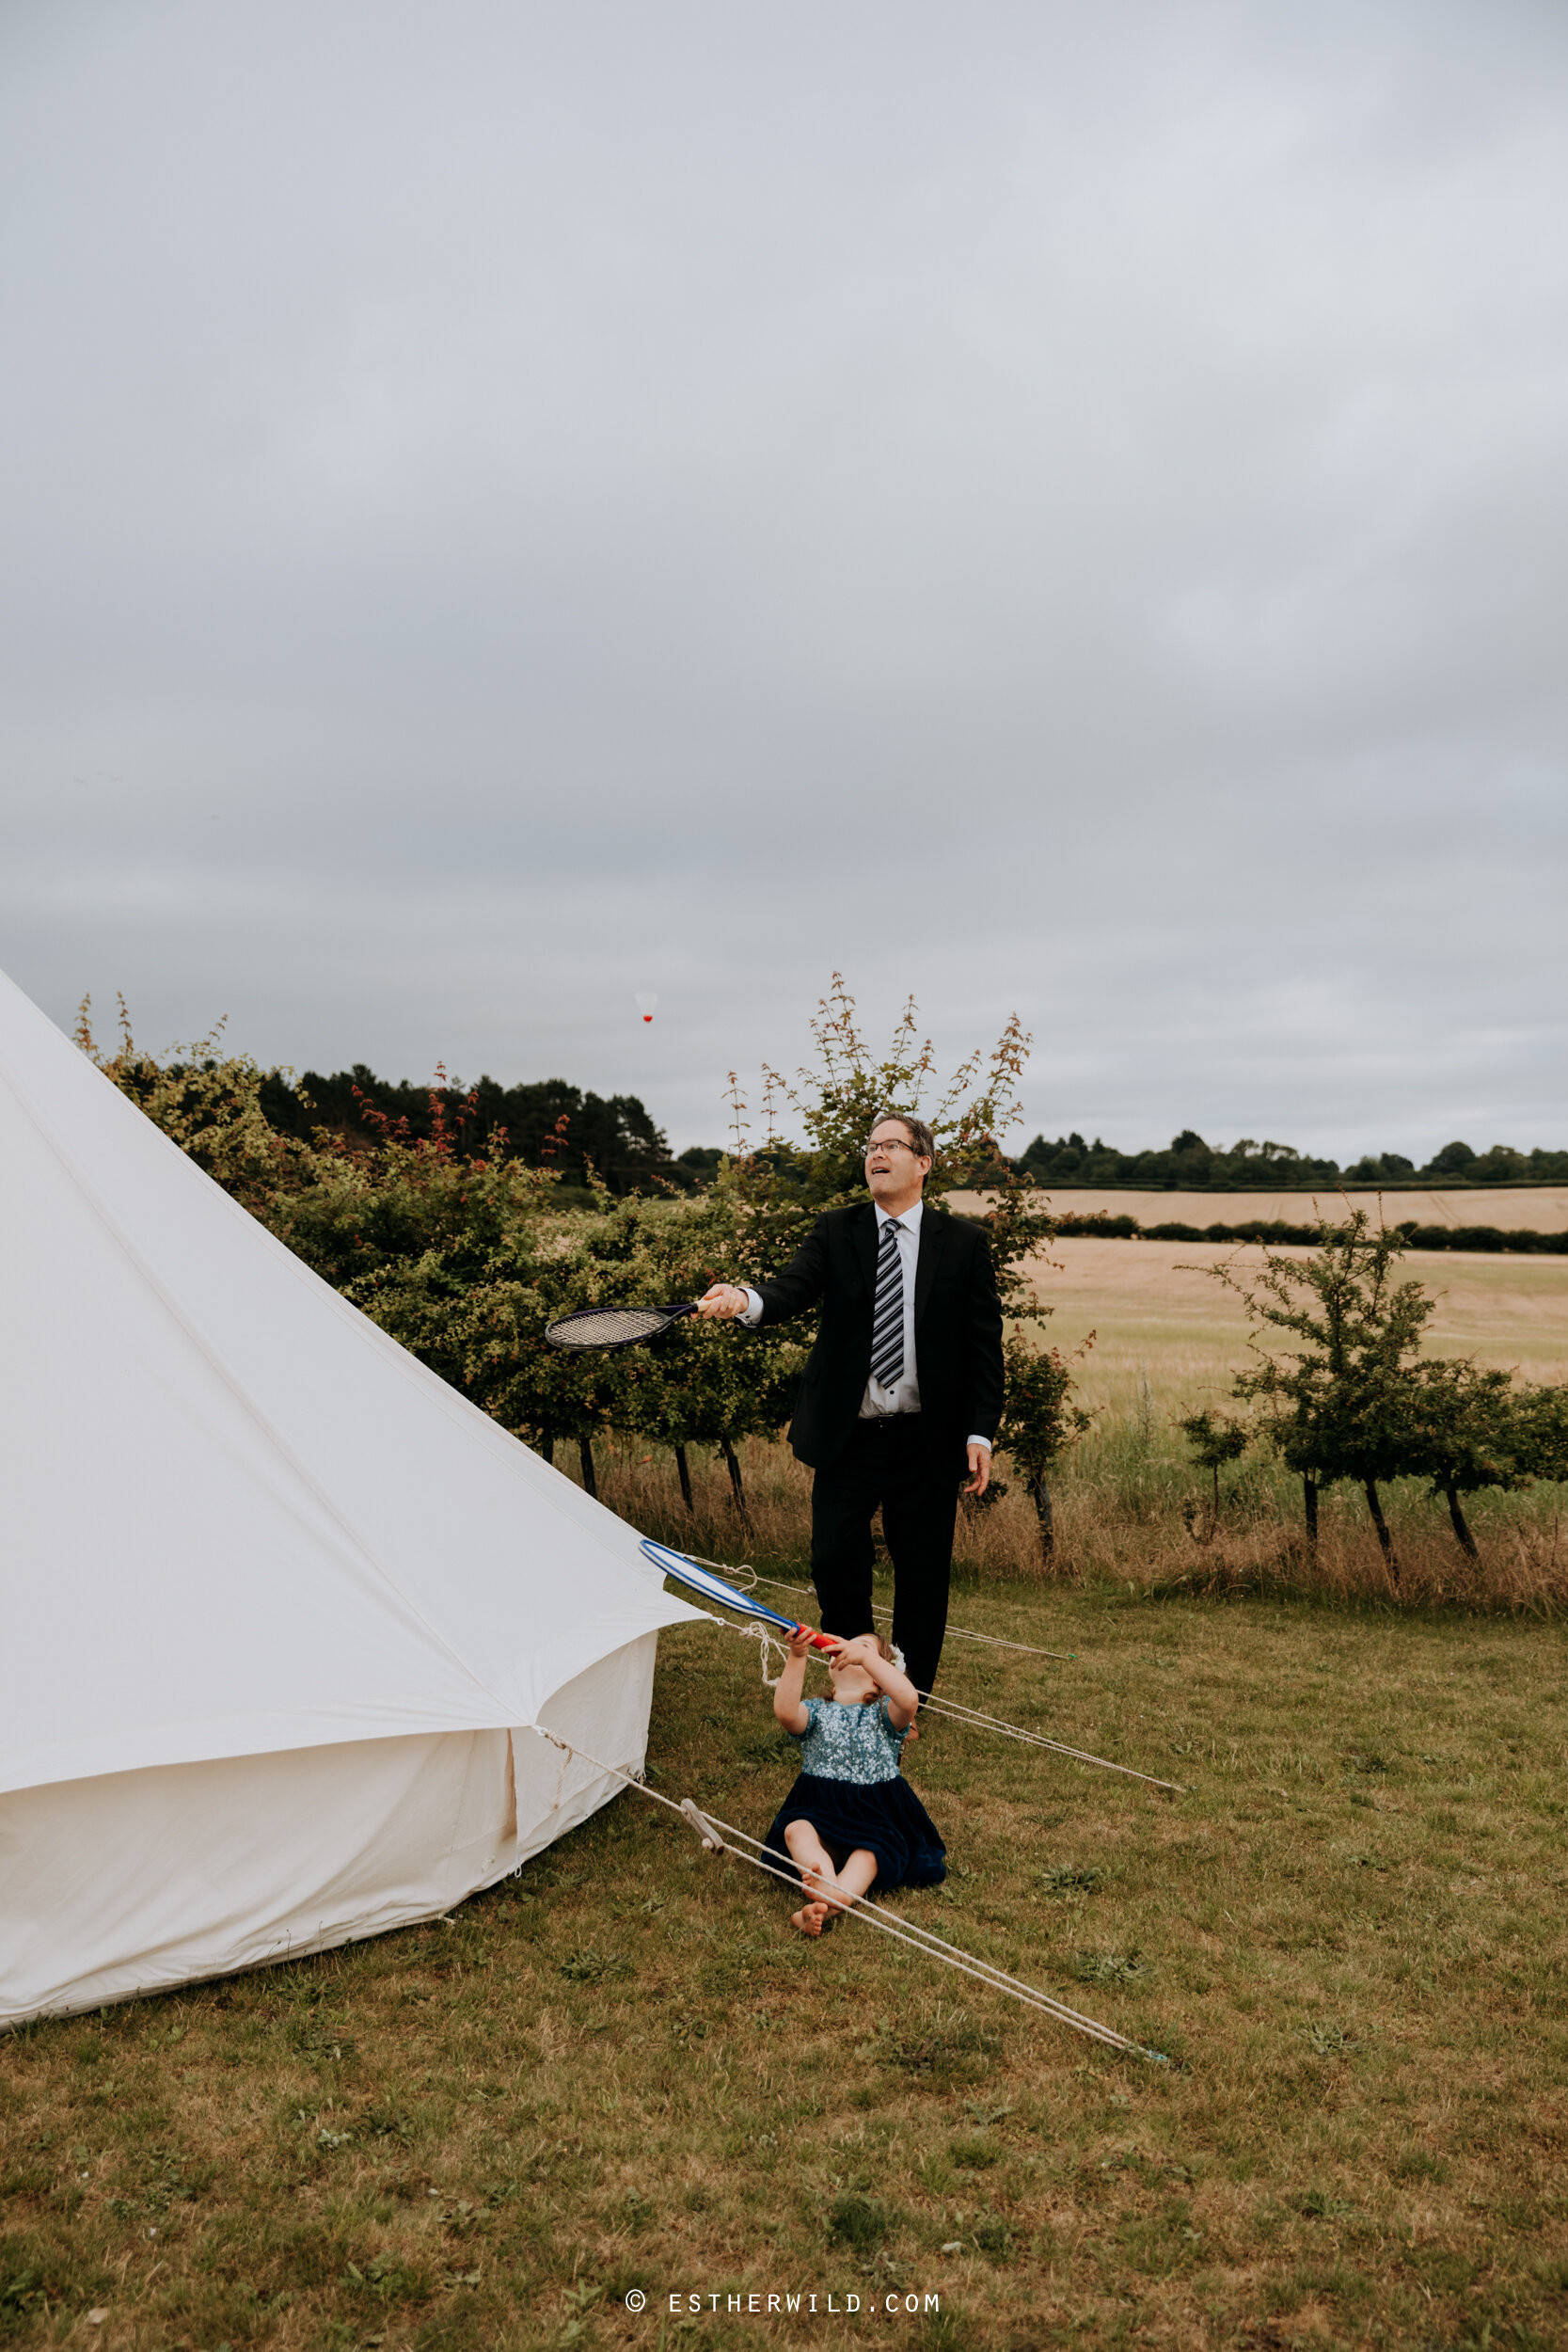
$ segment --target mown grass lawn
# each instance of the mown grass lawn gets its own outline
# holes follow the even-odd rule
[[[902,1906],[1045,1989],[1174,2056],[1167,2069],[1110,2055],[849,1924],[817,1948],[790,1935],[785,1897],[632,1794],[451,1919],[312,1961],[27,2031],[0,2046],[4,2204],[0,2339],[107,2346],[664,2346],[887,2338],[925,2346],[1366,2344],[1523,2348],[1568,2344],[1568,2193],[1564,2158],[1565,1655],[1552,1627],[1334,1614],[1291,1604],[1166,1602],[1022,1584],[960,1591],[955,1616],[1079,1654],[1066,1666],[953,1644],[943,1676],[949,1694],[1192,1785],[1180,1799],[940,1724],[911,1756],[909,1772],[949,1837],[951,1885]],[[656,1786],[761,1831],[789,1776],[750,1645],[695,1627],[663,1638],[651,1751]],[[768,2295],[806,2298],[769,2319]]]

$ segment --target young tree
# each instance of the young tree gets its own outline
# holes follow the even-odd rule
[[[1516,1396],[1513,1414],[1513,1442],[1515,1458],[1524,1476],[1552,1484],[1568,1481],[1568,1386],[1531,1385]]]
[[[786,1262],[817,1215],[865,1197],[864,1143],[878,1116],[909,1112],[922,1116],[932,1130],[937,1154],[926,1189],[927,1201],[942,1213],[944,1194],[970,1189],[983,1194],[999,1293],[1006,1311],[1036,1312],[1023,1262],[1050,1240],[1056,1229],[1031,1180],[1015,1174],[994,1139],[1020,1116],[1016,1090],[1032,1042],[1015,1015],[988,1056],[977,1048],[944,1083],[939,1082],[931,1041],[921,1039],[912,999],[907,1003],[887,1051],[878,1058],[861,1029],[855,1002],[837,972],[811,1024],[816,1060],[790,1080],[764,1066],[763,1139],[753,1143],[734,1073],[730,1077],[736,1149],[717,1185],[734,1200],[739,1272],[754,1279]],[[806,1139],[791,1144],[779,1131],[788,1112]]]
[[[1037,1513],[1042,1556],[1049,1565],[1054,1554],[1053,1507],[1048,1476],[1059,1455],[1092,1428],[1093,1412],[1071,1402],[1074,1381],[1073,1365],[1082,1360],[1095,1342],[1092,1331],[1069,1359],[1055,1348],[1032,1347],[1017,1324],[1006,1343],[1006,1399],[996,1449],[1007,1453],[1022,1476]]]
[[[1529,1473],[1521,1461],[1523,1428],[1512,1375],[1508,1371],[1480,1368],[1468,1359],[1436,1359],[1418,1365],[1408,1388],[1407,1467],[1431,1480],[1433,1493],[1446,1498],[1454,1535],[1468,1557],[1479,1560],[1479,1550],[1462,1507],[1461,1497],[1484,1488],[1510,1489],[1528,1483]]]
[[[1209,1535],[1198,1539],[1205,1542],[1211,1540],[1220,1518],[1220,1470],[1242,1457],[1251,1441],[1252,1433],[1243,1425],[1216,1416],[1212,1410],[1207,1409],[1179,1418],[1176,1425],[1188,1440],[1199,1468],[1210,1470],[1212,1479],[1212,1513]],[[1196,1534],[1196,1516],[1188,1505],[1189,1531]]]
[[[1265,1438],[1303,1481],[1308,1542],[1317,1541],[1317,1498],[1323,1487],[1345,1479],[1360,1486],[1391,1577],[1398,1583],[1399,1565],[1379,1496],[1380,1485],[1414,1468],[1411,1365],[1435,1304],[1418,1281],[1395,1282],[1391,1276],[1404,1247],[1401,1231],[1373,1225],[1359,1208],[1339,1227],[1319,1217],[1315,1248],[1305,1260],[1265,1248],[1257,1277],[1239,1275],[1234,1259],[1209,1270],[1242,1298],[1254,1330],[1255,1369],[1236,1375],[1232,1394],[1256,1408]],[[1264,1339],[1301,1343],[1271,1354]]]

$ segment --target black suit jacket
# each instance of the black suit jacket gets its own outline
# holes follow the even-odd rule
[[[927,1204],[920,1224],[914,1302],[915,1350],[924,1427],[937,1445],[951,1452],[956,1473],[965,1469],[968,1436],[995,1437],[1004,1400],[1002,1314],[985,1232]],[[823,1301],[822,1324],[808,1359],[789,1435],[796,1455],[809,1466],[821,1467],[834,1458],[850,1437],[868,1382],[879,1239],[875,1207],[868,1201],[820,1216],[792,1262],[774,1280],[754,1285],[763,1302],[762,1324],[784,1321]]]

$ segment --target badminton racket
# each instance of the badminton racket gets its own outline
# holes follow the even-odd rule
[[[697,1311],[697,1302],[689,1301],[657,1307],[603,1306],[578,1310],[546,1326],[545,1337],[552,1345],[564,1350],[611,1349],[631,1346],[655,1338],[675,1322]]]
[[[640,1546],[646,1556],[665,1575],[707,1598],[740,1613],[752,1621],[760,1621],[792,1633],[800,1629],[798,1622],[758,1602],[753,1596],[738,1590],[689,1557],[645,1537]],[[812,1646],[832,1652],[842,1645],[837,1638],[814,1630],[809,1636]]]

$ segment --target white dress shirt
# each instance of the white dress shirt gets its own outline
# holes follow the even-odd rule
[[[899,1378],[890,1389],[874,1377],[869,1377],[859,1410],[861,1420],[874,1420],[895,1415],[919,1413],[921,1406],[915,1343],[915,1283],[924,1200],[918,1200],[895,1220],[879,1203],[875,1204],[878,1232],[879,1264],[883,1228],[895,1223],[903,1295],[903,1364]],[[748,1308],[736,1320],[752,1328],[760,1322],[764,1303],[756,1291],[745,1285]],[[990,1439],[972,1435],[967,1443],[991,1451]]]

